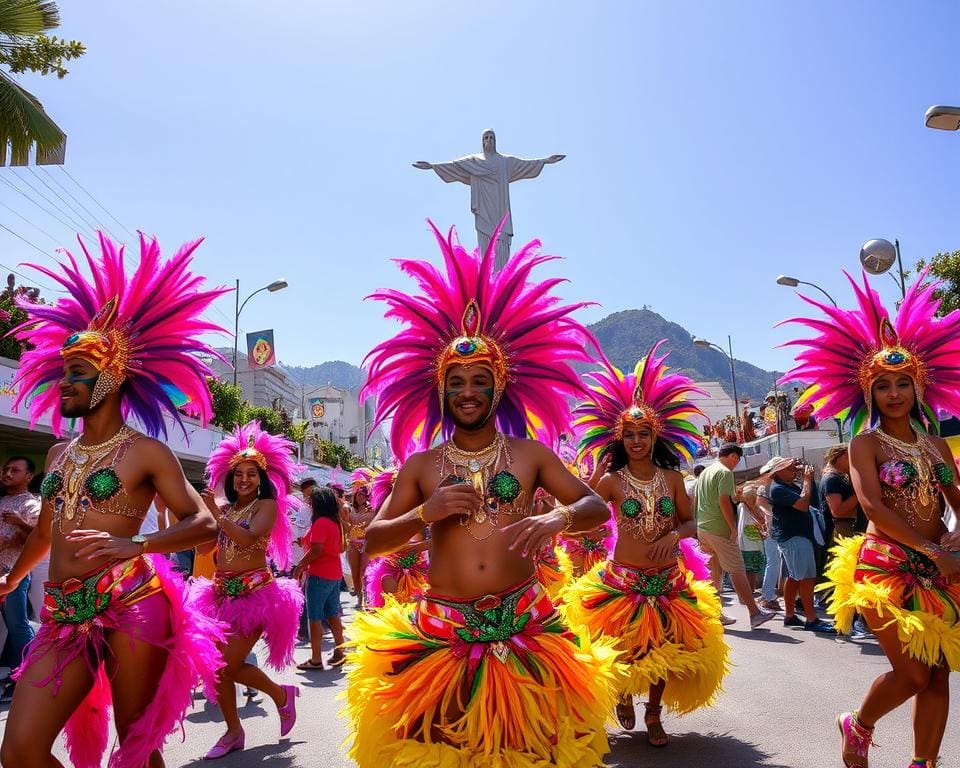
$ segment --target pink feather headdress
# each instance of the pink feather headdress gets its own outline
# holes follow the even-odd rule
[[[254,420],[228,434],[213,451],[208,460],[206,471],[210,487],[218,488],[222,486],[228,474],[242,461],[251,461],[265,471],[276,492],[277,518],[271,534],[267,552],[281,571],[287,569],[290,565],[292,533],[289,515],[302,501],[291,493],[296,479],[304,469],[293,460],[295,446],[289,439],[271,434],[261,429],[259,421]]]
[[[677,457],[691,461],[702,444],[702,427],[694,423],[699,420],[708,421],[704,413],[688,399],[691,394],[707,395],[687,377],[677,373],[669,373],[664,362],[669,353],[657,357],[657,351],[666,340],[660,340],[653,345],[646,356],[637,363],[633,373],[624,374],[604,356],[601,360],[604,369],[586,374],[591,381],[588,398],[574,409],[575,427],[580,435],[579,457],[595,456],[611,442],[621,438],[624,425],[649,425],[657,438],[661,439]]]
[[[452,228],[446,238],[431,224],[444,260],[445,274],[426,261],[398,260],[399,267],[416,281],[422,293],[415,295],[384,289],[370,296],[389,305],[385,316],[399,320],[406,327],[393,338],[375,347],[365,360],[369,378],[361,391],[361,400],[377,396],[374,427],[391,418],[391,445],[403,445],[414,440],[419,448],[428,448],[439,435],[449,436],[453,424],[444,412],[442,392],[447,367],[456,363],[487,366],[495,376],[494,404],[497,429],[509,435],[521,437],[534,434],[552,445],[569,422],[568,397],[583,395],[582,384],[570,361],[590,361],[586,348],[597,344],[587,329],[569,315],[586,303],[562,304],[552,290],[564,280],[530,281],[532,269],[557,257],[539,254],[540,241],[533,241],[519,250],[502,270],[494,271],[496,235],[485,253],[470,253],[460,245]]]
[[[938,431],[938,413],[960,415],[960,311],[955,310],[943,317],[935,316],[941,302],[933,295],[939,281],[928,282],[925,270],[908,290],[893,321],[864,273],[862,288],[849,274],[845,273],[853,288],[858,306],[851,310],[840,309],[799,294],[801,298],[822,312],[823,318],[792,318],[781,322],[801,324],[817,333],[815,337],[788,341],[784,346],[805,347],[796,356],[797,365],[781,378],[781,382],[801,380],[814,382],[798,400],[797,405],[811,404],[818,420],[837,417],[845,418],[854,435],[873,421],[871,387],[877,377],[886,373],[904,373],[914,381],[918,405],[929,429]]]
[[[162,262],[158,243],[140,233],[140,261],[129,275],[124,262],[124,249],[99,232],[100,256],[93,257],[78,237],[91,277],[84,276],[73,254],[63,251],[68,261],[53,269],[34,264],[28,265],[62,285],[69,295],[50,305],[17,300],[30,319],[10,332],[30,347],[23,353],[16,379],[18,389],[14,409],[28,398],[31,427],[50,410],[54,435],[61,435],[60,393],[56,384],[63,376],[65,358],[80,357],[94,364],[99,372],[91,404],[98,404],[107,394],[121,388],[124,414],[133,414],[150,436],[167,436],[164,411],[185,430],[180,411],[199,418],[204,425],[212,417],[212,405],[206,377],[214,374],[197,355],[220,356],[200,338],[204,334],[226,330],[203,319],[202,314],[227,289],[201,290],[205,278],[189,272],[192,255],[201,240],[184,244],[171,259]]]

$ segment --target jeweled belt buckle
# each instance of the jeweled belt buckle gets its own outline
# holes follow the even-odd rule
[[[498,596],[488,595],[474,602],[473,607],[479,611],[484,611],[494,609],[498,607],[502,604],[502,600]]]
[[[84,582],[75,578],[69,578],[60,584],[60,592],[64,595],[69,595],[82,590],[84,587]]]

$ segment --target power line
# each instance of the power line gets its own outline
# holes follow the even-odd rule
[[[64,292],[60,289],[56,289],[39,282],[32,278],[6,265],[0,263],[0,267],[20,277],[45,290],[52,292]],[[36,250],[45,255],[49,255],[44,251],[33,243],[0,222],[0,228],[1,228]]]
[[[118,225],[123,229],[136,241],[138,237],[124,225],[102,204],[81,184],[67,171],[65,167],[61,165],[59,167],[64,174],[78,187]]]
[[[46,166],[41,166],[41,168],[48,177],[86,212],[97,224],[99,229],[106,231],[114,241],[120,241],[109,229],[106,225],[101,224],[100,220],[79,200],[63,185],[58,181],[52,173],[48,170]]]
[[[2,182],[53,218],[59,222],[72,232],[76,229],[57,215],[35,200],[16,185],[7,179],[0,175],[0,182]]]
[[[72,226],[79,232],[86,234],[84,231],[86,225],[80,224],[69,214],[58,206],[32,184],[29,181],[26,177],[14,173],[13,175],[18,178],[40,197],[48,203],[55,209],[73,223]]]
[[[41,176],[36,172],[34,168],[27,166],[30,173],[37,179],[65,205],[72,213],[77,214],[80,221],[84,222],[85,226],[91,227],[94,232],[101,228],[97,223],[91,224],[89,220],[85,218],[68,202]]]
[[[17,211],[11,207],[0,201],[0,206],[2,206],[22,220],[39,231],[57,245],[59,245],[59,241],[43,229],[22,215]]]

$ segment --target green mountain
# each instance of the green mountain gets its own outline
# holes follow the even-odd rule
[[[360,387],[365,379],[362,370],[356,366],[343,361],[329,361],[309,367],[283,365],[284,369],[295,379],[305,386],[322,386],[329,383],[339,388],[350,390]]]
[[[642,309],[617,312],[590,326],[606,354],[615,365],[624,370],[631,370],[639,358],[659,339],[666,339],[670,353],[668,363],[695,379],[702,381],[717,380],[726,392],[732,395],[728,356],[712,348],[704,349],[694,346],[691,334],[681,326],[665,319],[653,311]],[[773,382],[781,373],[764,370],[745,361],[735,360],[738,396],[742,399],[748,396],[755,401],[762,399],[773,386]]]
[[[605,352],[612,362],[622,369],[631,370],[636,361],[657,340],[667,338],[670,351],[669,364],[682,370],[696,380],[716,380],[732,396],[728,358],[717,350],[696,348],[693,344],[691,334],[678,324],[668,321],[653,311],[641,309],[615,313],[590,326]],[[364,377],[360,368],[342,361],[331,361],[309,367],[284,365],[287,371],[305,386],[320,386],[329,383],[344,389],[355,389],[362,384]],[[737,360],[735,366],[738,396],[761,400],[772,387],[774,380],[780,373],[763,370],[745,361]],[[589,370],[589,366],[578,366],[583,370]]]

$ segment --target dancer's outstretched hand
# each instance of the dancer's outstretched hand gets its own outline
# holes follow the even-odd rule
[[[112,559],[123,560],[134,558],[143,552],[143,545],[134,542],[128,537],[118,537],[103,531],[77,529],[67,534],[65,538],[70,542],[85,544],[76,553],[75,558],[95,559],[102,557],[108,557]]]

